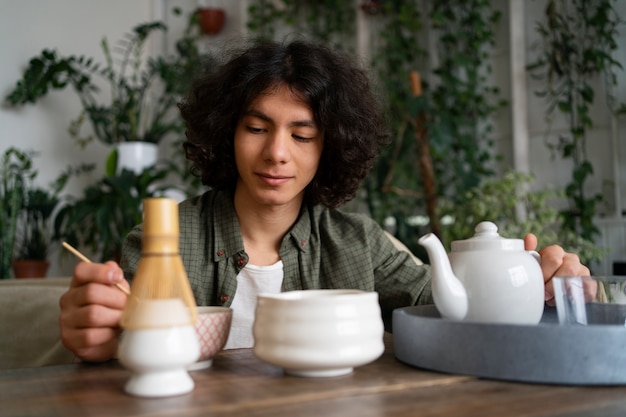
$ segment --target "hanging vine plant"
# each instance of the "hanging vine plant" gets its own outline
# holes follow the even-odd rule
[[[588,155],[589,132],[594,125],[590,113],[595,103],[595,93],[592,83],[607,74],[607,82],[614,85],[616,80],[613,70],[621,65],[611,56],[616,47],[617,26],[622,22],[613,7],[614,0],[549,0],[546,6],[544,20],[536,26],[542,42],[542,50],[538,59],[527,67],[532,77],[546,81],[545,89],[535,93],[548,101],[548,117],[552,118],[558,113],[568,121],[569,134],[560,134],[556,143],[548,143],[548,147],[564,159],[570,159],[573,164],[572,178],[565,191],[570,207],[561,213],[566,227],[587,239],[593,239],[599,232],[593,221],[598,203],[602,201],[601,193],[589,193],[586,183],[595,173]]]
[[[507,104],[499,98],[499,89],[489,83],[492,68],[489,63],[489,54],[495,43],[495,26],[502,15],[486,0],[454,0],[429,2],[428,16],[422,15],[415,2],[410,0],[398,0],[386,2],[376,18],[384,22],[379,28],[374,65],[386,89],[395,143],[382,156],[379,164],[366,183],[370,210],[378,220],[390,216],[395,217],[398,236],[413,250],[420,250],[415,241],[418,234],[413,219],[419,214],[427,213],[429,228],[437,234],[441,233],[439,202],[434,201],[452,200],[453,204],[463,204],[466,192],[479,184],[481,180],[494,174],[493,164],[495,160],[492,119],[496,112]],[[422,48],[426,36],[434,36],[436,40],[436,65],[433,69],[426,51]],[[417,71],[424,82],[419,93],[411,93],[408,80],[410,71]],[[429,164],[433,167],[433,173],[429,174]],[[433,157],[424,153],[426,149]],[[451,236],[458,239],[465,236]]]
[[[253,0],[249,2],[247,27],[256,38],[265,39],[277,39],[283,36],[288,36],[294,33],[307,36],[312,39],[343,49],[353,50],[355,29],[356,9],[351,2],[340,0],[329,0],[309,1],[287,0],[274,1],[268,0]]]
[[[285,13],[284,11],[278,8],[274,1],[270,0],[255,0],[250,2],[248,8],[248,15],[247,28],[257,39],[270,40],[275,39],[277,23],[283,21]]]
[[[493,127],[493,116],[508,103],[499,98],[500,90],[491,82],[493,69],[490,63],[490,54],[496,42],[495,28],[502,14],[492,8],[490,0],[448,0],[433,2],[430,20],[437,39],[438,67],[434,69],[432,86],[430,93],[432,111],[429,128],[436,174],[440,187],[440,193],[458,204],[466,191],[476,186],[484,179],[495,174],[493,161],[499,158],[494,154]]]
[[[378,163],[364,183],[365,196],[369,212],[381,224],[388,218],[394,218],[397,228],[397,233],[403,241],[410,243],[408,235],[410,231],[406,224],[407,219],[424,210],[423,191],[418,176],[415,118],[417,109],[424,106],[424,97],[414,98],[410,88],[409,73],[424,66],[426,61],[426,52],[421,46],[420,36],[423,32],[423,17],[415,1],[398,0],[383,3],[375,15],[371,16],[375,23],[375,40],[372,45],[372,65],[383,89],[392,135],[392,145],[383,150]]]

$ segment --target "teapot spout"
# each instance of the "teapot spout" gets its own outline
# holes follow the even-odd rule
[[[430,233],[421,237],[418,241],[427,251],[430,261],[432,273],[431,286],[433,296],[436,306],[442,317],[453,320],[462,320],[466,317],[468,310],[468,297],[465,288],[461,282],[453,273],[449,259],[441,241],[434,234]]]

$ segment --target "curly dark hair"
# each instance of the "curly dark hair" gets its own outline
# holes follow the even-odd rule
[[[185,100],[178,105],[187,126],[185,148],[187,158],[193,162],[193,171],[200,176],[203,184],[216,189],[234,189],[238,176],[234,153],[234,135],[239,118],[247,111],[252,101],[269,88],[287,84],[311,109],[315,121],[324,134],[324,146],[317,173],[305,191],[305,204],[321,204],[330,208],[339,207],[353,198],[362,181],[373,166],[382,146],[387,143],[389,135],[380,105],[373,92],[367,73],[359,67],[349,55],[333,51],[325,46],[301,40],[286,43],[260,41],[239,53],[232,59],[196,82]]]

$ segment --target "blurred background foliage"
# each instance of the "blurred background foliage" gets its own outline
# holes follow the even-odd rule
[[[496,31],[502,17],[491,0],[454,0],[419,2],[412,0],[362,1],[360,7],[367,15],[369,31],[368,63],[387,108],[393,143],[384,150],[375,168],[367,178],[356,198],[347,208],[367,212],[423,259],[428,259],[416,240],[425,232],[434,231],[449,249],[450,241],[472,237],[475,224],[482,220],[490,220],[499,224],[502,236],[522,238],[528,232],[536,233],[541,245],[559,242],[566,250],[577,252],[586,263],[599,259],[604,251],[593,244],[593,234],[582,237],[576,227],[568,228],[559,212],[550,205],[555,201],[567,197],[558,190],[530,192],[534,177],[512,172],[496,149],[494,138],[494,119],[508,105],[493,82],[492,53],[496,44]],[[357,54],[356,3],[338,0],[302,1],[286,0],[250,0],[248,28],[254,37],[279,40],[292,36],[303,36]],[[411,72],[419,84],[412,87],[409,81]]]

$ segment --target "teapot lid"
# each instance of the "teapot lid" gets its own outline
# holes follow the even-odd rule
[[[493,222],[483,221],[478,224],[475,228],[475,235],[471,238],[463,240],[453,241],[451,244],[451,248],[453,252],[480,250],[524,250],[524,243],[522,239],[509,239],[500,237],[497,231],[498,227]]]

